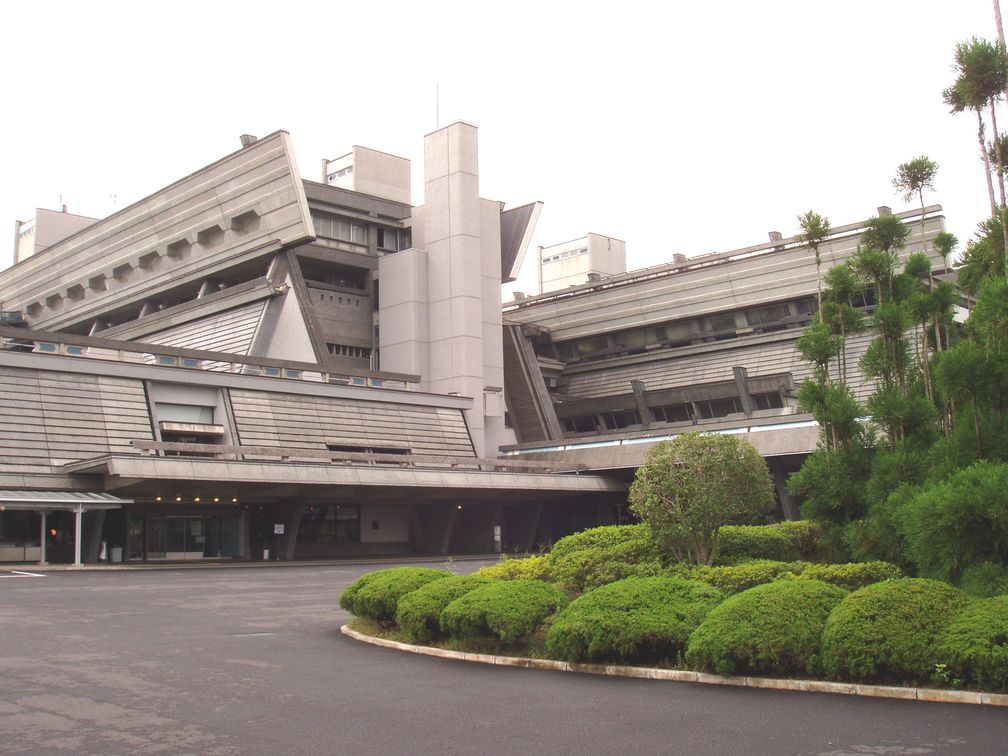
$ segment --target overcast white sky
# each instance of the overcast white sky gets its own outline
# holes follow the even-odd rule
[[[549,245],[594,231],[627,240],[630,269],[667,262],[675,251],[691,255],[761,243],[770,229],[795,234],[797,214],[812,207],[838,225],[871,216],[880,203],[905,208],[890,186],[897,165],[924,153],[941,165],[932,201],[944,205],[948,227],[964,244],[988,210],[973,115],[950,116],[939,94],[953,79],[952,50],[959,39],[996,36],[991,0],[842,2],[598,3],[505,2],[256,3],[246,2],[101,3],[5,3],[0,11],[6,38],[0,50],[0,75],[7,104],[0,128],[5,148],[0,218],[12,230],[0,266],[12,263],[14,219],[29,219],[40,206],[102,217],[239,148],[238,135],[290,131],[302,175],[318,181],[322,158],[338,156],[357,143],[413,159],[414,203],[422,202],[422,136],[436,127],[435,86],[440,90],[440,125],[461,119],[480,126],[480,195],[514,205],[541,199],[545,204],[533,245]],[[534,292],[533,254],[529,253],[520,289]]]

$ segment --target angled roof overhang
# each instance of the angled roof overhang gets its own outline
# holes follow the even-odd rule
[[[9,510],[28,510],[32,511],[49,510],[69,510],[74,511],[81,507],[84,511],[102,509],[117,509],[126,504],[132,503],[132,499],[126,499],[105,493],[95,492],[45,491],[10,490],[0,490],[0,507]]]
[[[543,203],[538,201],[502,211],[500,217],[501,239],[501,283],[509,283],[516,279],[531,240]]]

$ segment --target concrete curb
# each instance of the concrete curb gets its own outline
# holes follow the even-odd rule
[[[340,631],[346,636],[365,643],[406,652],[448,659],[494,665],[632,678],[790,691],[828,693],[867,697],[997,706],[1008,708],[1008,694],[860,684],[810,680],[793,680],[743,676],[727,677],[699,672],[618,665],[592,664],[573,664],[563,661],[462,652],[410,644],[378,638],[361,633],[344,624]]]

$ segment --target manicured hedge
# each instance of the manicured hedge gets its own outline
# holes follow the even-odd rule
[[[855,589],[887,580],[902,578],[903,574],[899,567],[893,564],[882,561],[873,562],[838,564],[813,564],[806,567],[801,574],[802,578],[818,580],[851,589]]]
[[[845,598],[832,612],[823,633],[823,660],[825,672],[833,677],[869,682],[879,681],[900,683],[926,682],[931,680],[937,656],[938,639],[969,599],[959,590],[943,582],[914,578],[881,582],[859,589]]]
[[[452,601],[441,613],[440,622],[441,631],[455,638],[469,640],[484,638],[497,638],[506,643],[512,644],[538,629],[548,617],[567,605],[569,599],[567,595],[552,585],[539,580],[515,580],[511,581],[494,581],[479,587]]]
[[[546,556],[530,556],[525,558],[517,559],[502,557],[500,562],[494,565],[481,568],[474,573],[476,576],[489,579],[509,580],[518,579],[537,579],[544,580],[548,579],[549,562]]]
[[[451,574],[444,570],[420,567],[397,567],[377,571],[361,577],[346,589],[340,599],[340,606],[351,611],[358,616],[372,619],[384,623],[391,623],[395,619],[399,598],[432,581],[443,579]]]
[[[660,552],[646,524],[605,526],[589,529],[566,537],[557,542],[547,556],[548,568],[544,577],[567,591],[578,593],[627,577],[636,576],[653,576],[661,573]]]
[[[1008,692],[1008,595],[972,601],[964,608],[946,629],[939,640],[935,661],[947,665],[949,675],[960,679],[967,684],[977,685],[988,691]]]
[[[547,638],[547,652],[552,656],[573,661],[598,660],[640,662],[674,660],[680,655],[691,632],[711,609],[723,599],[723,594],[712,586],[696,581],[665,577],[625,578],[583,594],[559,614],[551,625]]]
[[[800,555],[799,549],[786,532],[772,525],[770,526],[724,526],[718,530],[719,560],[726,563],[739,558],[764,559],[783,561],[793,561],[798,559]]]
[[[604,550],[621,547],[625,555],[636,554],[641,560],[651,560],[658,559],[660,555],[658,548],[651,536],[650,528],[645,524],[636,524],[632,525],[614,525],[591,528],[562,538],[554,544],[547,556],[554,561],[576,551],[593,548],[599,548]]]
[[[767,560],[755,560],[747,563],[710,567],[702,566],[674,565],[668,573],[703,581],[713,585],[728,595],[735,594],[761,584],[770,582],[782,574],[789,573],[793,575],[801,574],[808,565],[803,562],[786,562]]]
[[[713,609],[689,638],[685,661],[691,666],[712,671],[722,675],[745,674],[762,674],[781,675],[818,673],[821,667],[821,641],[823,630],[831,611],[848,594],[843,588],[815,580],[789,579],[757,586],[732,596]]]
[[[399,600],[395,619],[400,628],[409,639],[426,642],[436,639],[440,634],[440,614],[449,603],[479,586],[487,584],[487,579],[474,576],[458,576],[452,575],[426,584],[414,591],[403,595]]]
[[[563,589],[573,593],[579,593],[628,577],[638,577],[655,576],[662,574],[663,569],[658,559],[639,561],[625,552],[635,547],[617,546],[608,549],[596,548],[587,548],[567,554],[551,562],[548,573],[549,579]]]

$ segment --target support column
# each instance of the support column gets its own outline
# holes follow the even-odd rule
[[[47,539],[47,515],[46,510],[42,509],[40,513],[41,515],[41,529],[40,552],[40,560],[39,564],[42,566],[47,565],[46,543]]]
[[[104,525],[104,521],[106,514],[105,510],[98,510],[94,512],[93,521],[89,530],[85,561],[92,563],[96,563],[99,561],[100,549]],[[106,559],[108,562],[109,557],[106,553]]]
[[[736,366],[732,368],[734,379],[746,417],[750,417],[755,408],[755,404],[749,391],[747,383],[748,376],[746,368],[741,366]]]
[[[535,544],[536,535],[537,535],[544,505],[540,502],[536,504],[529,530],[525,548],[526,554],[531,554]]]
[[[299,501],[294,505],[292,515],[287,524],[286,528],[285,560],[293,560],[295,549],[300,524],[303,507],[303,502]]]
[[[81,554],[82,540],[82,534],[83,506],[78,504],[75,510],[74,556],[74,567],[78,567],[82,566]]]
[[[784,515],[786,520],[797,520],[801,519],[800,512],[796,502],[786,489],[786,481],[787,477],[779,465],[770,464],[770,467],[781,504]]]
[[[446,524],[441,546],[440,553],[443,555],[448,553],[449,547],[456,519],[458,514],[458,510],[457,506],[453,506],[449,513],[448,521]]]
[[[641,423],[644,427],[648,427],[654,420],[653,414],[648,405],[644,383],[639,380],[631,380],[631,386]]]

